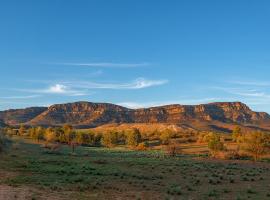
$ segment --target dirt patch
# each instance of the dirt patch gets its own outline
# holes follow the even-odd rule
[[[36,199],[41,200],[48,200],[46,199],[55,200],[60,200],[64,199],[63,197],[58,195],[59,194],[52,193],[48,193],[48,191],[39,190],[35,188],[31,188],[26,186],[15,187],[7,185],[0,185],[0,200],[32,200]]]

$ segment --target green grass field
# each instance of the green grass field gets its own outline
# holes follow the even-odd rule
[[[8,154],[0,154],[0,199],[32,199],[141,199],[259,199],[270,199],[270,165],[267,161],[259,163],[254,163],[250,161],[230,161],[212,160],[203,157],[185,156],[180,156],[173,158],[165,156],[162,151],[133,151],[122,148],[107,149],[103,148],[83,147],[76,147],[76,154],[71,154],[71,149],[67,146],[62,146],[61,150],[57,152],[51,152],[29,140],[16,139],[15,143]]]

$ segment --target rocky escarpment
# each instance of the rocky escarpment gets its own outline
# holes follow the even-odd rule
[[[269,121],[270,117],[267,113],[261,112],[256,112],[252,111],[249,107],[242,103],[238,102],[226,102],[224,103],[214,103],[198,105],[193,106],[179,105],[172,105],[143,109],[133,110],[132,115],[134,122],[142,123],[145,122],[153,123],[158,122],[176,123],[185,122],[192,120],[213,121],[213,120],[230,123],[247,123],[254,124]]]
[[[4,122],[12,125],[22,123],[26,123],[32,125],[39,125],[50,126],[61,125],[68,123],[77,126],[87,126],[92,127],[112,123],[153,123],[188,124],[195,121],[214,123],[215,121],[225,123],[233,123],[257,125],[270,122],[270,116],[266,113],[253,111],[245,104],[238,102],[233,102],[215,103],[196,105],[171,105],[156,107],[141,109],[130,109],[117,105],[105,103],[75,102],[76,103],[59,104],[51,106],[48,108],[31,108],[19,110],[11,110],[0,113],[0,119],[4,119]]]
[[[54,105],[50,107],[44,112],[29,122],[30,124],[39,125],[55,125],[69,123],[69,124],[82,125],[96,126],[108,123],[119,123],[131,121],[129,114],[130,109],[122,107],[117,105],[105,103],[75,102],[77,103],[60,104]]]

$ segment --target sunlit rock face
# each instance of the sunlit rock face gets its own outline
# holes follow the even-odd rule
[[[270,116],[266,113],[253,111],[246,105],[240,102],[229,102],[215,103],[196,105],[171,105],[156,107],[141,109],[131,109],[112,104],[104,103],[77,102],[73,103],[61,104],[53,105],[47,108],[41,107],[4,111],[0,112],[0,120],[9,125],[16,125],[24,123],[31,125],[35,125],[54,126],[66,124],[79,125],[92,127],[112,123],[168,123],[172,124],[187,123],[194,121],[217,121],[225,123],[256,124],[270,122]]]

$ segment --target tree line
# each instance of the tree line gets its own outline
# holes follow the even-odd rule
[[[141,132],[135,128],[120,132],[116,131],[108,131],[100,133],[91,131],[79,131],[75,129],[70,125],[66,124],[61,127],[50,127],[46,128],[42,127],[34,127],[26,128],[25,126],[21,125],[19,129],[17,130],[10,128],[6,128],[5,131],[7,135],[13,135],[26,136],[38,142],[43,141],[46,145],[59,143],[71,145],[74,151],[75,146],[79,145],[96,146],[113,147],[119,144],[125,144],[131,147],[135,147],[139,146],[141,147],[145,145],[142,140]]]
[[[238,159],[242,157],[248,156],[252,157],[254,161],[258,161],[265,155],[270,154],[270,134],[261,131],[245,132],[238,126],[236,126],[231,135],[231,139],[236,145],[236,149],[229,151],[226,147],[224,139],[221,135],[213,132],[207,133],[203,133],[199,134],[197,142],[201,143],[206,142],[211,154],[211,156],[215,157],[222,152],[229,157],[238,158]]]

